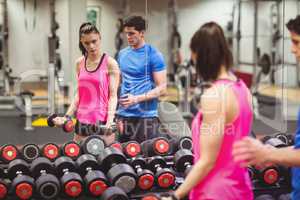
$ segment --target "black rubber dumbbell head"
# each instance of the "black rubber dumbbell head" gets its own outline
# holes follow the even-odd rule
[[[118,187],[111,187],[109,188],[105,191],[101,197],[101,199],[99,200],[129,200],[128,196],[127,195],[123,190]]]
[[[27,161],[27,162],[31,162],[40,156],[40,151],[38,145],[34,144],[27,144],[23,146],[21,152],[23,159]]]
[[[53,143],[48,143],[44,145],[41,150],[41,154],[45,157],[51,160],[52,161],[53,161],[60,156],[60,151],[59,146]]]
[[[139,143],[135,141],[130,141],[122,144],[122,148],[124,153],[128,158],[132,158],[137,156],[141,154],[141,147]]]
[[[108,170],[113,166],[111,165],[116,165],[122,163],[127,163],[125,155],[120,151],[113,147],[108,147],[101,151],[98,157],[98,162],[101,166],[101,168],[105,174],[106,172],[107,174]]]
[[[105,147],[105,143],[103,139],[99,136],[97,135],[93,135],[84,139],[81,144],[82,149],[84,154],[91,154],[95,156],[97,156],[99,155],[101,151],[103,151]]]
[[[84,180],[86,184],[86,189],[92,196],[97,197],[101,195],[108,187],[108,182],[105,175],[99,170],[99,166],[95,157],[89,154],[83,154],[77,159],[76,163],[80,172],[80,174],[85,175]]]
[[[50,115],[47,119],[47,123],[49,127],[54,127],[55,125],[53,121],[53,119],[57,117],[59,115],[55,114]]]
[[[6,163],[8,163],[13,160],[18,158],[19,154],[19,152],[18,148],[14,145],[10,144],[6,144],[1,147],[0,152],[1,160]]]
[[[73,141],[71,141],[66,143],[61,147],[62,151],[62,155],[69,157],[75,160],[76,159],[81,155],[81,149],[79,144]]]
[[[53,199],[57,197],[60,191],[60,185],[59,181],[55,175],[54,177],[55,171],[54,167],[49,159],[42,157],[40,157],[33,161],[30,167],[30,169],[32,176],[36,178],[36,184],[35,182],[37,192],[42,199],[46,199],[48,200]]]
[[[107,176],[111,184],[116,186],[122,189],[125,193],[129,193],[134,190],[137,184],[137,177],[135,172],[131,166],[125,163],[123,163],[115,165],[108,171]]]
[[[138,179],[137,184],[140,190],[148,190],[152,188],[154,184],[155,180],[153,172],[147,169],[146,168],[146,161],[144,157],[138,156],[139,157],[134,157],[131,161],[131,163],[132,167],[136,169]]]

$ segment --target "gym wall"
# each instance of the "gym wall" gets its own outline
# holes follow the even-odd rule
[[[50,23],[49,0],[37,1],[36,18],[36,27],[33,31],[34,8],[32,0],[26,0],[26,14],[24,14],[23,1],[17,0],[8,0],[9,38],[9,60],[10,66],[13,70],[13,75],[17,76],[29,70],[34,69],[45,73],[48,66],[48,49],[47,38],[50,31]],[[101,8],[100,30],[103,36],[102,45],[103,50],[113,56],[115,52],[114,37],[117,31],[116,23],[119,16],[117,12],[121,9],[120,1],[116,0],[58,0],[56,3],[56,17],[60,27],[57,32],[61,40],[61,44],[59,50],[62,58],[65,82],[70,84],[74,78],[74,61],[80,54],[78,47],[78,27],[86,18],[86,6],[91,6],[95,5]],[[178,17],[179,31],[183,39],[182,50],[185,59],[189,59],[189,41],[192,35],[203,23],[213,20],[221,24],[224,28],[230,19],[234,0],[191,0],[187,1],[178,1]],[[168,27],[167,8],[168,0],[152,0],[148,2],[148,23],[147,41],[160,49],[168,61],[168,40],[169,34]],[[241,60],[247,62],[252,62],[253,58],[253,16],[254,10],[253,1],[242,3],[241,26],[242,35],[245,36],[241,41]],[[259,2],[258,17],[258,42],[261,52],[270,52],[270,5],[274,2]],[[146,15],[145,1],[141,0],[130,0],[130,14],[137,14]],[[285,23],[291,18],[296,16],[297,12],[297,2],[292,0],[290,1],[285,1]],[[289,74],[289,78],[284,79],[286,85],[296,85],[296,78],[295,67],[292,66],[284,68],[284,74]],[[284,40],[284,59],[288,62],[295,63],[294,57],[290,53],[290,43],[288,39]],[[253,66],[242,65],[242,70],[251,71]],[[284,31],[285,37],[288,37],[288,32],[284,26]],[[25,27],[25,19],[27,19],[27,31]],[[236,9],[235,20],[237,20],[237,11]],[[278,80],[282,79],[279,75],[283,73],[279,73]],[[236,23],[233,31],[236,32]]]

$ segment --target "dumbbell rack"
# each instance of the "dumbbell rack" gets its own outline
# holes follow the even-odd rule
[[[153,186],[150,190],[142,191],[138,189],[131,191],[129,195],[129,199],[134,200],[139,200],[144,196],[150,193],[155,193],[157,194],[166,193],[170,191],[174,190],[183,183],[184,179],[184,174],[177,172],[175,172],[175,184],[171,187],[164,189],[157,186]],[[291,191],[291,187],[289,185],[285,184],[277,184],[273,186],[258,186],[253,189],[253,190],[255,197],[259,195],[265,194],[269,194],[275,197],[276,197],[282,194],[288,193]],[[175,168],[174,165],[174,156],[175,152],[173,152],[166,155],[159,155],[162,156],[166,163],[166,168],[170,169]],[[97,199],[85,194],[85,191],[84,194],[77,198],[78,200],[82,200]],[[0,163],[0,168],[6,169],[8,168],[8,164],[7,162],[5,163]],[[9,200],[13,200],[17,199],[17,198],[10,195],[5,199]],[[151,158],[151,156],[144,156],[144,160],[145,159],[147,163]],[[127,157],[126,162],[127,164],[131,163],[131,158]],[[67,199],[60,196],[56,199],[60,200]],[[35,200],[39,200],[40,198],[33,197],[32,199]],[[83,153],[87,153],[91,153],[87,151]],[[73,160],[77,159],[74,156]]]

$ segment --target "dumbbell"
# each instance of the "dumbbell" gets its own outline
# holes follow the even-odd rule
[[[148,140],[145,141],[141,144],[143,153],[145,156],[149,157],[157,155],[167,155],[170,151],[170,144],[168,140],[164,137],[159,137],[155,138]]]
[[[129,141],[127,142],[122,144],[122,148],[124,153],[128,158],[132,158],[135,157],[141,153],[141,147],[139,143],[135,141]]]
[[[62,152],[61,150],[63,156],[66,156],[72,158],[74,160],[76,160],[81,154],[81,148],[79,144],[73,141],[70,141],[66,143],[61,146],[61,148]]]
[[[138,179],[137,180],[137,186],[142,190],[148,190],[152,188],[154,184],[154,180],[155,180],[153,172],[145,168],[147,163],[144,157],[138,156],[139,157],[134,157],[131,161],[131,165],[135,170],[137,174]]]
[[[80,196],[83,190],[83,181],[79,174],[75,173],[76,167],[74,161],[69,157],[63,156],[58,158],[57,158],[54,163],[55,169],[56,167],[57,175],[62,178],[60,178],[61,187],[63,192],[66,196],[75,198]]]
[[[49,143],[45,144],[41,149],[41,153],[43,157],[44,155],[44,157],[49,159],[49,160],[53,161],[60,156],[60,151],[59,146],[53,143]]]
[[[63,125],[62,126],[62,130],[63,128],[64,132],[73,132],[74,128],[74,124],[71,118],[71,117],[66,116],[65,115],[66,119]],[[47,123],[49,127],[54,127],[55,125],[53,121],[54,117],[55,118],[59,116],[57,114],[54,114],[50,115],[47,119]]]
[[[52,163],[49,159],[42,157],[40,157],[36,159],[31,163],[30,170],[32,175],[35,179],[35,187],[38,195],[43,199],[47,199],[47,200],[56,198],[59,194],[60,190],[60,184],[58,179],[55,175],[54,177],[55,171],[54,167]]]
[[[157,185],[161,188],[168,188],[174,185],[175,183],[175,175],[172,169],[166,168],[167,165],[165,160],[160,156],[157,156],[149,158],[148,162],[148,166],[155,174]]]
[[[266,137],[264,143],[272,146],[278,148],[286,147],[288,145],[280,139],[274,137],[270,137],[272,138],[266,139]]]
[[[122,152],[123,152],[123,148],[121,143],[116,141],[112,143],[108,146],[111,147],[113,147],[121,151]]]
[[[86,187],[86,188],[89,193],[90,194],[95,197],[102,195],[102,194],[108,187],[108,182],[105,176],[102,171],[99,170],[99,166],[94,156],[89,154],[83,154],[76,160],[76,164],[79,170],[81,175],[84,176],[84,180]]]
[[[17,158],[18,158],[19,154],[19,151],[15,145],[9,144],[8,144],[1,146],[0,152],[1,158],[1,159],[4,163],[8,163],[13,160]]]
[[[23,159],[28,162],[32,162],[34,160],[39,157],[40,153],[39,147],[35,144],[27,144],[23,146],[21,150],[21,154]]]
[[[273,185],[279,182],[280,176],[280,169],[279,167],[274,165],[270,165],[270,166],[261,168],[257,166],[255,166],[255,170],[257,171],[257,178],[265,185]]]
[[[263,194],[258,196],[254,199],[257,200],[275,200],[275,198],[273,198],[273,196],[269,194]]]
[[[100,152],[104,150],[105,146],[105,143],[103,139],[98,135],[93,135],[86,138],[81,142],[81,146],[84,154],[91,154],[95,156],[98,156]]]
[[[129,193],[135,188],[137,183],[136,180],[137,177],[135,172],[131,166],[127,164],[126,163],[126,158],[124,154],[120,151],[113,147],[107,147],[99,154],[98,158],[98,162],[101,166],[101,168],[106,175],[109,180],[111,184],[119,187],[125,191],[123,192]]]
[[[279,133],[274,136],[274,137],[279,139],[284,142],[287,146],[290,146],[294,144],[294,136],[291,134],[289,134]]]
[[[12,188],[13,195],[14,195],[18,198],[24,200],[29,199],[32,197],[34,189],[34,180],[32,177],[28,176],[29,174],[29,166],[27,162],[21,159],[16,159],[12,161],[11,161],[8,166],[8,177],[12,179],[11,190]]]
[[[172,152],[172,153],[176,153],[178,150],[182,149],[186,149],[192,151],[193,146],[192,143],[192,138],[187,136],[182,137],[172,138],[170,141]]]
[[[129,200],[128,196],[127,195],[121,188],[117,187],[110,187],[104,191],[100,199],[101,200]]]
[[[0,199],[5,199],[7,196],[9,189],[9,184],[3,179],[4,177],[4,170],[1,166],[0,171]]]
[[[181,149],[176,152],[174,156],[174,163],[176,171],[181,172],[179,173],[184,173],[185,178],[189,172],[192,168],[193,160],[194,159],[193,155],[191,151],[186,149]]]

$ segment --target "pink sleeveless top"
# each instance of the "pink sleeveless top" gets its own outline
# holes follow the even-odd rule
[[[239,163],[234,162],[232,154],[232,147],[234,142],[249,134],[251,130],[253,117],[251,108],[249,104],[247,90],[248,90],[243,81],[239,80],[235,82],[228,80],[218,80],[213,84],[229,84],[236,96],[239,107],[239,113],[233,122],[229,124],[226,124],[224,131],[224,136],[216,163],[214,167],[203,180],[194,187],[189,196],[191,200],[253,200],[253,195],[251,183],[247,169],[240,167]],[[201,155],[200,148],[200,129],[202,118],[202,114],[200,110],[195,117],[192,124],[192,132],[194,156],[194,162],[195,164]]]
[[[109,91],[109,76],[107,64],[108,62],[108,56],[104,53],[97,67],[94,71],[88,71],[86,67],[86,58],[83,58],[80,64],[80,69],[78,77],[78,86],[79,102],[76,115],[77,119],[82,123],[95,124],[99,121],[106,122],[108,113]]]

